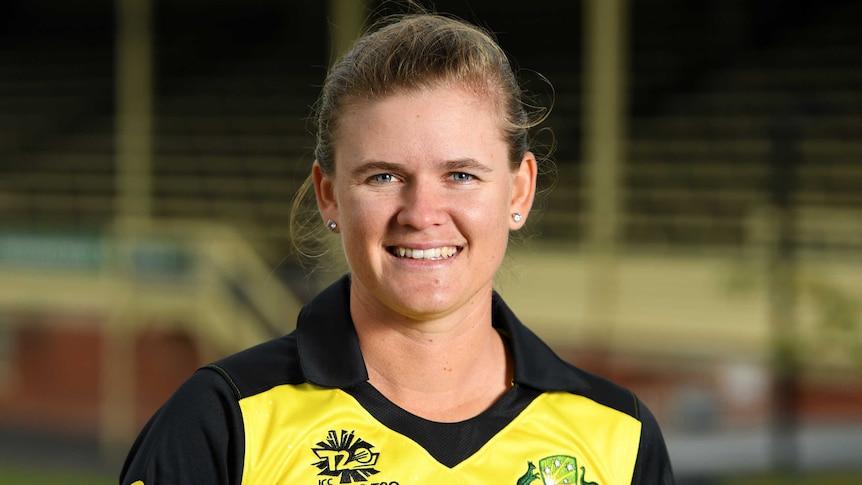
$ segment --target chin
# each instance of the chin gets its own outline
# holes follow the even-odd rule
[[[416,292],[418,293],[390,295],[390,307],[396,312],[407,317],[418,320],[426,320],[450,313],[456,309],[463,302],[459,302],[456,296],[443,293],[427,292]]]

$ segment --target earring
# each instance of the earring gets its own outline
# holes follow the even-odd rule
[[[519,212],[516,212],[512,214],[512,218],[514,222],[519,223],[522,221],[523,217]]]
[[[337,227],[337,223],[333,220],[332,219],[328,219],[326,223],[326,226],[329,230],[334,232],[335,231]]]

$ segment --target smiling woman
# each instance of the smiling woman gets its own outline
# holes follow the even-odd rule
[[[526,144],[531,123],[509,61],[490,35],[471,25],[439,15],[423,14],[391,18],[367,34],[330,70],[317,105],[318,141],[308,187],[315,192],[317,225],[340,237],[350,272],[301,310],[294,333],[208,365],[190,378],[148,423],[128,455],[121,483],[150,483],[484,483],[669,484],[673,480],[662,436],[650,411],[627,390],[562,361],[521,322],[493,289],[494,277],[504,257],[510,233],[522,228],[533,205],[539,163]]]
[[[442,83],[438,86],[424,87],[374,100],[353,101],[351,108],[339,118],[338,136],[334,143],[334,165],[328,172],[319,160],[312,170],[319,208],[324,220],[331,219],[337,223],[352,276],[352,299],[366,303],[351,310],[357,328],[373,322],[398,320],[403,317],[443,324],[442,317],[449,316],[454,329],[464,320],[490,321],[490,307],[478,303],[490,301],[494,275],[504,256],[509,232],[522,226],[509,215],[529,212],[533,197],[537,170],[535,156],[524,151],[515,170],[509,160],[509,146],[501,135],[495,102],[461,84]],[[485,315],[463,315],[481,310]]]

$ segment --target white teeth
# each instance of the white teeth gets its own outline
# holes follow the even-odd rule
[[[457,247],[442,247],[426,249],[413,249],[402,247],[397,247],[394,252],[397,255],[402,258],[408,258],[420,260],[436,260],[447,259],[457,253]]]

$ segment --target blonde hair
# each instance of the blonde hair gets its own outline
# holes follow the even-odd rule
[[[508,57],[489,33],[474,25],[438,14],[421,13],[387,17],[357,41],[351,49],[330,67],[315,108],[316,138],[315,157],[325,173],[331,174],[335,172],[334,154],[340,116],[351,103],[367,101],[406,91],[448,84],[465,86],[496,102],[505,139],[508,143],[511,168],[516,169],[529,148],[528,135],[529,129],[544,120],[548,110],[539,110],[536,116],[530,116],[520,86]],[[305,246],[319,240],[315,233],[301,230],[308,223],[319,222],[311,226],[322,226],[315,215],[299,216],[303,200],[313,188],[309,177],[298,193],[292,209],[291,238],[300,255],[314,257],[313,252],[306,251]]]

